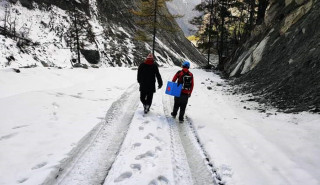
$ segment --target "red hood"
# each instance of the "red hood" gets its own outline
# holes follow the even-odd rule
[[[188,68],[183,68],[182,71],[186,73],[189,71]]]
[[[151,65],[155,62],[154,61],[152,58],[147,58],[145,61],[146,64]]]

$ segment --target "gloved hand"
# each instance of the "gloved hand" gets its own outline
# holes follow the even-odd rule
[[[161,89],[162,88],[162,84],[159,84],[158,87],[158,89]]]

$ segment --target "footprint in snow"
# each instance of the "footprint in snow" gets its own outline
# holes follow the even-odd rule
[[[140,171],[141,169],[141,165],[139,164],[131,164],[130,167],[134,170]]]
[[[129,178],[132,176],[132,172],[126,172],[122,174],[113,181],[115,182],[120,182]]]
[[[154,152],[150,151],[145,152],[147,153],[141,154],[135,157],[137,158],[134,159],[138,160],[149,157],[154,157],[155,156]]]
[[[41,168],[47,165],[47,162],[43,162],[41,163],[40,163],[31,168],[33,170]]]
[[[158,176],[158,178],[151,181],[148,185],[165,185],[169,184],[169,180],[165,177],[163,176]]]
[[[25,127],[28,127],[30,125],[21,125],[19,126],[14,127],[11,129],[17,129]]]
[[[141,143],[137,143],[133,144],[133,147],[136,148],[141,146]]]
[[[224,176],[232,177],[233,171],[232,173],[232,168],[229,166],[226,165],[222,165],[219,167],[222,174]]]
[[[155,146],[155,151],[158,152],[158,151],[162,151],[162,148],[158,146],[156,148]]]
[[[162,141],[159,137],[154,136],[154,134],[150,133],[148,135],[143,138],[146,139],[150,139],[154,138],[155,139],[159,142],[163,142]]]
[[[56,97],[61,97],[65,95],[64,93],[56,93]]]
[[[143,128],[145,127],[140,126],[139,129],[140,131],[145,129]]]
[[[12,134],[5,135],[0,137],[0,141],[9,139],[13,137],[19,133],[10,133]]]
[[[55,109],[58,109],[60,106],[55,102],[52,103],[52,104]]]
[[[143,138],[146,139],[150,139],[154,137],[155,136],[151,133],[148,134],[148,135]]]
[[[27,178],[20,178],[22,179],[18,180],[18,183],[23,183],[27,181],[29,179]]]
[[[82,99],[82,97],[78,95],[70,95],[70,96],[78,99]]]

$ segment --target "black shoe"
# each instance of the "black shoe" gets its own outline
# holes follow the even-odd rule
[[[144,112],[145,114],[148,113],[147,105],[143,105],[144,109]]]
[[[179,122],[182,123],[184,122],[184,119],[180,117],[179,118]]]
[[[176,118],[176,113],[175,115],[172,111],[171,116],[174,118]]]

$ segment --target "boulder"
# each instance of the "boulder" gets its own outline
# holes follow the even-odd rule
[[[81,52],[87,61],[91,64],[98,64],[100,61],[100,56],[99,51],[95,50],[81,50]]]
[[[20,0],[21,5],[29,9],[33,9],[33,0]]]

